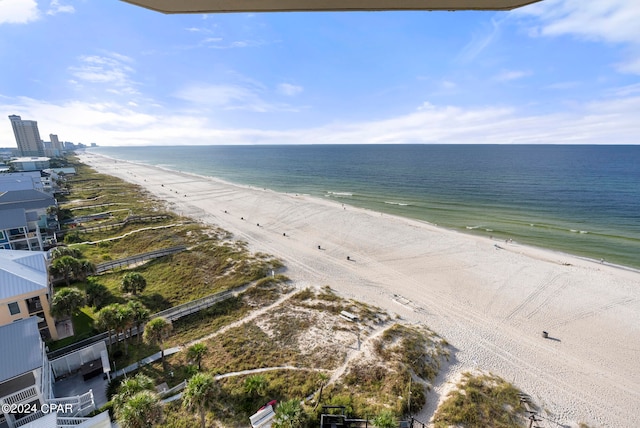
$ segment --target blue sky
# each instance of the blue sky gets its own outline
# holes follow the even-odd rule
[[[8,116],[13,113],[37,122],[44,140],[53,132],[62,140],[103,145],[397,143],[491,143],[640,144],[640,0],[547,0],[510,12],[384,12],[164,15],[115,0],[0,0],[0,113],[0,147],[16,147]]]

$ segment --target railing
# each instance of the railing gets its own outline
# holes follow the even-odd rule
[[[169,397],[170,397],[183,390],[186,386],[186,380],[182,382],[171,388],[164,391],[161,391],[159,395],[164,398]]]
[[[214,305],[235,295],[236,293],[245,288],[245,285],[232,290],[228,290],[217,293],[179,305],[151,315],[151,318],[163,317],[173,321]],[[110,335],[106,332],[104,332],[94,336],[51,352],[48,355],[50,360],[58,358],[73,352],[79,349],[100,341],[106,341]],[[116,342],[124,339],[124,334],[117,335],[113,332]],[[138,334],[135,327],[131,329],[131,336]]]
[[[38,397],[38,392],[35,386],[31,386],[16,392],[7,396],[3,397],[0,401],[2,401],[6,404],[14,404],[19,403],[34,397]]]
[[[231,297],[235,294],[233,290],[227,290],[180,305],[165,310],[152,315],[152,318],[162,317],[172,321],[199,311]]]
[[[128,265],[173,254],[186,250],[186,246],[177,246],[173,247],[162,249],[140,254],[133,256],[113,261],[103,263],[96,265],[96,273],[102,273],[111,269]]]
[[[16,420],[14,425],[15,427],[19,427],[25,425],[38,419],[44,416],[45,415],[42,411],[38,410],[37,412],[31,413],[28,415],[18,420]]]
[[[56,404],[59,409],[65,410],[67,409],[66,405],[73,405],[70,413],[60,413],[67,417],[84,416],[95,409],[95,404],[92,390],[90,390],[86,393],[72,397],[54,398],[46,401],[49,405]]]
[[[91,418],[73,417],[58,417],[57,420],[57,428],[71,428],[81,424],[84,422],[89,420]]]

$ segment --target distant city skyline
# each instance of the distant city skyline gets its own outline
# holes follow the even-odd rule
[[[508,12],[376,12],[165,15],[116,0],[97,2],[74,0],[0,0],[0,63],[0,112],[36,121],[42,131],[76,143],[108,145],[416,143],[575,144],[640,144],[640,2],[633,0],[586,1],[574,0],[547,0]],[[13,126],[6,119],[0,122],[0,147],[14,147]]]

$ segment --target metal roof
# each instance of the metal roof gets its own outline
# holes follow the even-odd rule
[[[3,210],[0,219],[0,230],[7,229],[14,229],[20,227],[27,227],[27,220],[24,208],[15,208],[11,209]]]
[[[48,290],[48,278],[46,258],[46,252],[38,251],[31,251],[9,250],[2,249],[0,252],[0,300],[4,300],[27,293],[42,290]]]
[[[541,0],[179,0],[122,0],[129,3],[163,13],[197,13],[220,12],[262,12],[285,11],[363,11],[388,10],[509,10],[539,1]]]
[[[37,324],[38,322],[38,317],[29,317],[0,327],[0,373],[0,383],[33,370],[42,366],[43,361],[42,350],[43,345]]]
[[[27,190],[11,191],[0,192],[0,210],[19,208],[24,208],[25,210],[40,209],[56,205],[56,201],[52,196],[40,191],[32,189]]]

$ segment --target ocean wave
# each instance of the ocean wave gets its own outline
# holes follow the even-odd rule
[[[402,206],[409,206],[412,204],[399,202],[388,201],[383,202],[386,204]]]
[[[347,192],[334,192],[328,191],[326,195],[326,196],[330,197],[334,196],[335,197],[352,197],[353,195],[353,193]]]
[[[479,226],[466,226],[466,229],[471,230],[473,230],[483,227],[482,225],[477,225]]]
[[[570,229],[570,232],[575,233],[583,234],[587,234],[590,232],[582,230]]]

